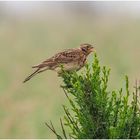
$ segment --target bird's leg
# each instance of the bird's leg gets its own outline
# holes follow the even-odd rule
[[[62,71],[58,71],[54,70],[57,72],[59,78],[60,77],[61,77],[63,73]]]

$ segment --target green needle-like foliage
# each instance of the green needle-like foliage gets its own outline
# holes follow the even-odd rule
[[[52,124],[50,126],[47,124],[55,133],[58,138],[62,138],[93,139],[110,139],[108,138],[115,139],[129,139],[129,138],[133,139],[140,138],[140,115],[138,94],[140,89],[136,83],[135,93],[130,93],[129,86],[128,78],[126,75],[125,80],[126,84],[125,89],[121,89],[118,91],[115,90],[111,91],[108,90],[108,81],[110,70],[105,67],[100,67],[98,59],[95,53],[94,58],[93,66],[86,65],[85,73],[81,74],[74,72],[70,73],[64,72],[63,76],[64,84],[62,87],[71,106],[71,109],[69,109],[65,106],[63,106],[65,113],[64,119],[63,121],[65,125],[63,125],[62,120],[60,121],[61,123],[62,132],[63,136],[58,135],[55,130]],[[65,132],[64,126],[69,127],[69,132]]]

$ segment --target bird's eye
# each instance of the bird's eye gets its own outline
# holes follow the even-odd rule
[[[82,48],[82,51],[87,52],[86,48]]]

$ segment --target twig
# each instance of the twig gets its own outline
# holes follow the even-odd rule
[[[80,130],[76,123],[73,119],[71,115],[65,107],[66,106],[63,106],[64,112],[65,110],[66,115],[71,123],[72,124],[73,124],[74,129],[78,132],[80,132]]]
[[[63,133],[63,134],[65,138],[66,139],[67,139],[66,132],[65,132],[63,124],[61,118],[60,119],[61,126]]]
[[[50,120],[51,126],[46,122],[45,121],[45,125],[58,137],[56,138],[62,139],[62,137],[56,133],[56,132],[53,126],[51,121]]]

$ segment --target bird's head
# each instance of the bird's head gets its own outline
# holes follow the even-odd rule
[[[86,56],[87,55],[88,55],[95,50],[94,48],[91,44],[85,43],[86,44],[82,44],[81,43],[80,48]]]

